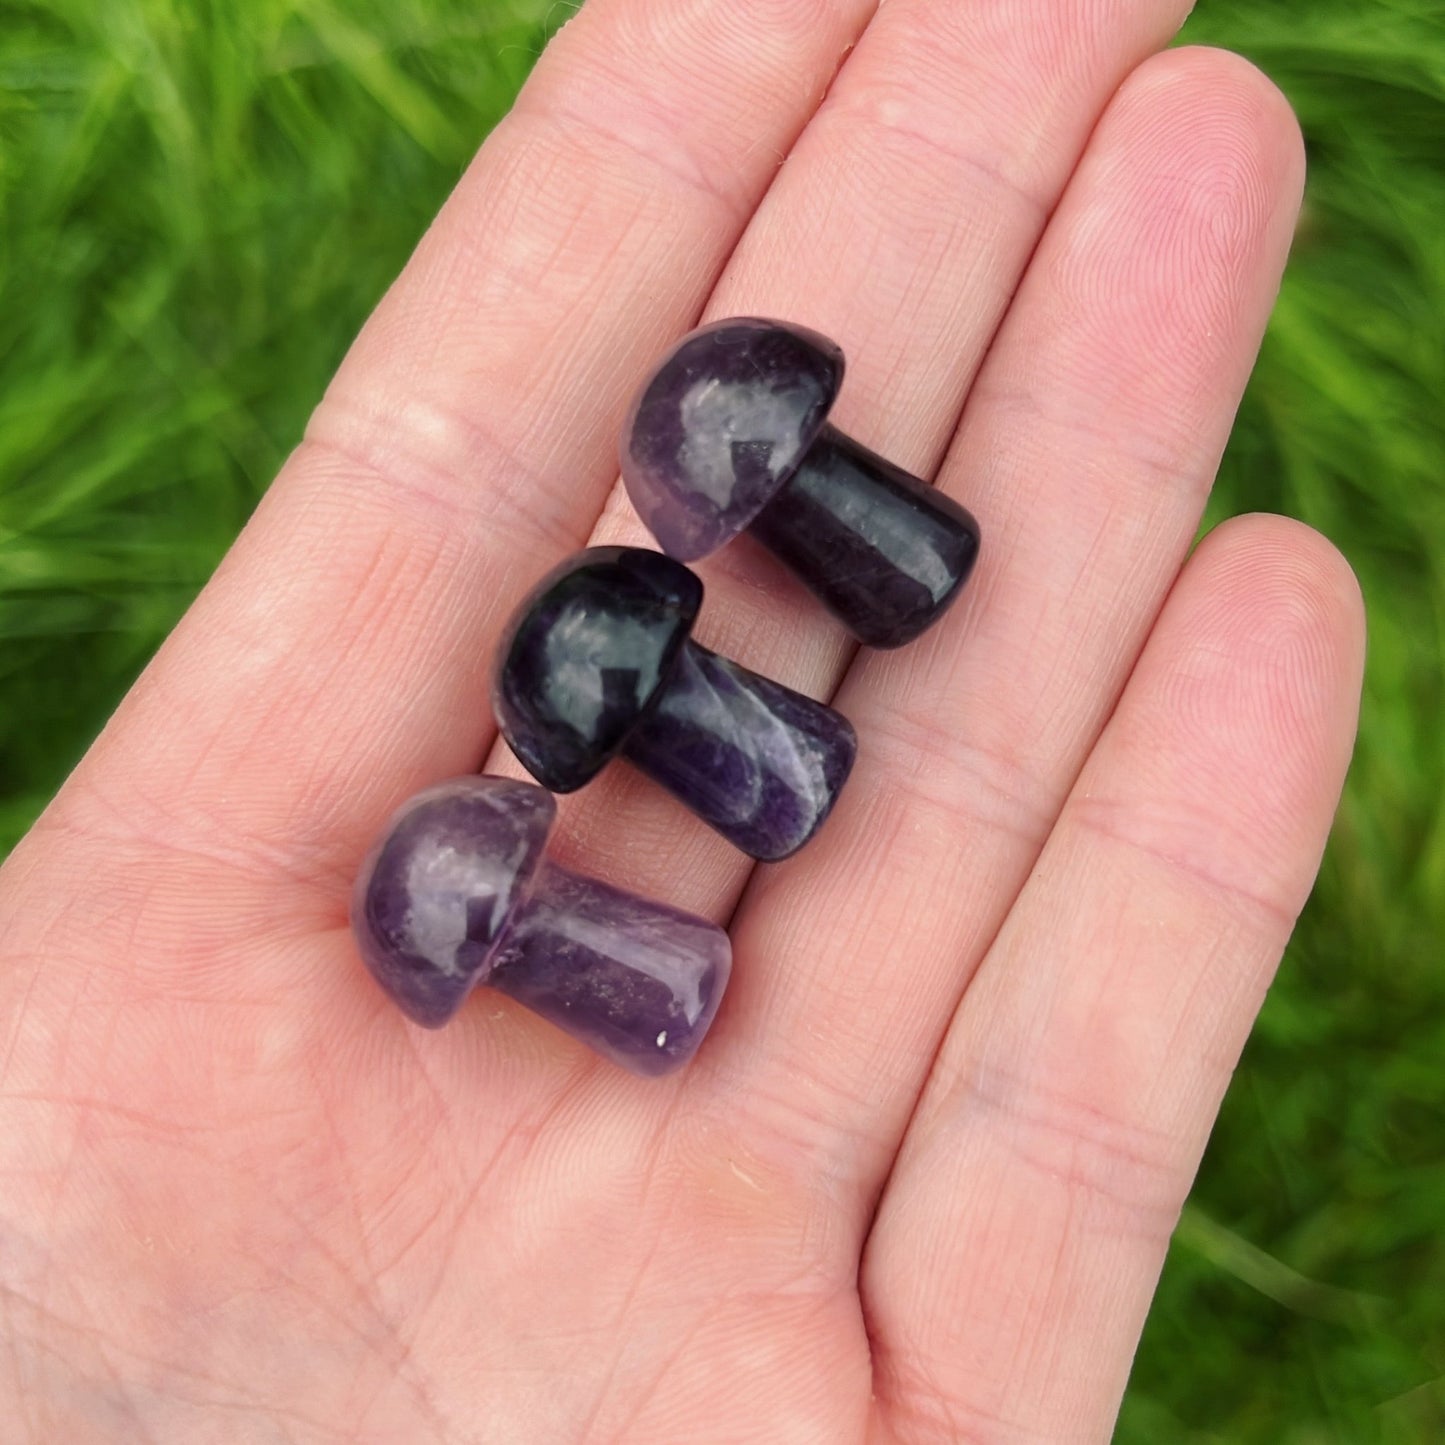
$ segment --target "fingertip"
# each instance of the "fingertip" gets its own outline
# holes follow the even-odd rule
[[[1186,47],[1162,53],[1138,66],[1116,93],[1071,188],[1077,199],[1066,205],[1060,243],[1049,259],[1058,310],[1083,343],[1070,364],[1083,375],[1111,377],[1120,404],[1150,407],[1163,382],[1173,388],[1193,386],[1204,369],[1242,386],[1272,305],[1298,217],[1305,166],[1299,128],[1286,98],[1255,66],[1230,52]]]
[[[1121,90],[1119,98],[1127,104],[1161,105],[1189,116],[1230,115],[1245,121],[1265,149],[1288,171],[1304,173],[1304,141],[1292,103],[1276,81],[1252,61],[1234,51],[1212,46],[1184,45],[1159,52],[1138,66]]]
[[[1269,513],[1244,514],[1223,522],[1205,537],[1196,552],[1196,563],[1219,591],[1248,601],[1255,614],[1254,634],[1264,645],[1301,646],[1319,657],[1323,666],[1347,695],[1358,688],[1364,661],[1366,629],[1365,604],[1360,584],[1352,565],[1336,545],[1316,529],[1297,519]]]
[[[1293,913],[1303,902],[1336,807],[1353,744],[1358,712],[1364,629],[1360,590],[1348,562],[1328,540],[1308,526],[1284,517],[1251,514],[1220,525],[1199,545],[1170,597],[1115,719],[1113,756],[1129,759],[1128,792],[1169,836],[1208,839],[1212,865],[1242,889],[1274,900],[1282,912]]]
[[[1272,77],[1245,57],[1230,51],[1207,47],[1184,47],[1178,52],[1185,72],[1194,71],[1220,103],[1228,102],[1247,119],[1255,136],[1265,171],[1273,180],[1276,203],[1274,225],[1294,230],[1303,198],[1307,169],[1306,143],[1300,121],[1290,98]]]

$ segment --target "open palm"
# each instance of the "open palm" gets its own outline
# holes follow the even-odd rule
[[[0,879],[0,1385],[9,1441],[770,1442],[1098,1441],[1108,1436],[1167,1241],[1237,1054],[1313,877],[1352,739],[1363,629],[1350,571],[1319,536],[1278,518],[1230,522],[1185,560],[1275,289],[1299,204],[1302,147],[1286,104],[1250,66],[1217,52],[1159,51],[1184,15],[1183,0],[592,0],[556,41],[352,352],[297,452],[224,565]],[[411,791],[480,766],[507,771],[486,702],[488,657],[509,608],[542,571],[587,541],[647,542],[615,484],[616,435],[629,394],[654,356],[702,315],[778,315],[837,337],[852,362],[836,418],[850,433],[961,497],[983,522],[984,556],[965,600],[918,645],[863,656],[760,554],[739,543],[708,566],[701,640],[786,683],[837,701],[860,735],[857,772],[819,840],[789,863],[758,869],[621,767],[564,805],[558,856],[623,885],[732,924],[735,976],[714,1032],[689,1070],[661,1082],[632,1079],[486,990],[438,1034],[406,1024],[362,970],[345,924],[350,880],[385,816]]]

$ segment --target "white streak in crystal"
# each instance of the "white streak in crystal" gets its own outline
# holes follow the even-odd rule
[[[726,801],[731,822],[750,822],[760,810],[766,773],[775,774],[799,800],[810,808],[814,821],[832,797],[825,768],[827,752],[820,739],[781,720],[748,684],[741,670],[725,659],[686,652],[681,665],[686,671],[686,689],[675,685],[668,696],[685,699],[686,713],[702,727],[729,742],[741,756],[754,761],[747,790],[738,787],[738,779],[730,776],[727,790],[717,801]],[[699,777],[694,785],[706,788],[708,779]],[[719,675],[734,686],[718,686]]]
[[[685,438],[679,459],[691,485],[722,511],[732,504],[737,482],[732,448],[736,442],[768,444],[771,456],[799,456],[802,448],[802,411],[797,396],[787,391],[772,391],[753,383],[726,383],[714,379],[699,381],[684,396],[678,408]]]
[[[659,1048],[665,1047],[668,1035],[666,1029],[658,1033],[656,1040],[656,1046]]]

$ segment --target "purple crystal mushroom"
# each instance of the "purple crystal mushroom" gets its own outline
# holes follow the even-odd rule
[[[517,609],[503,637],[493,684],[493,705],[507,742],[532,775],[553,792],[568,793],[584,785],[613,757],[622,754],[743,851],[758,859],[775,860],[794,852],[812,837],[829,813],[852,767],[857,743],[852,726],[835,710],[745,669],[691,641],[690,633],[702,601],[702,582],[683,565],[657,552],[638,548],[596,547],[577,554],[544,577]]]
[[[860,641],[882,649],[908,643],[933,624],[959,593],[977,558],[980,529],[971,514],[948,497],[842,434],[826,422],[844,377],[844,354],[831,340],[802,327],[756,318],[734,318],[690,332],[659,364],[638,393],[622,436],[621,468],[634,507],[666,553],[682,561],[700,560],[745,529],[783,561]]]
[[[360,873],[353,896],[352,925],[364,962],[386,992],[417,1023],[436,1028],[449,1021],[473,987],[485,985],[507,994],[613,1061],[636,1073],[658,1076],[690,1059],[712,1022],[729,977],[732,955],[727,934],[709,922],[563,869],[543,856],[556,814],[555,800],[537,785],[479,775],[447,782],[416,795],[394,815]]]

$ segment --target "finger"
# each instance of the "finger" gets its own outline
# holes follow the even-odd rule
[[[1278,92],[1244,61],[1213,51],[1171,51],[1142,65],[1115,98],[1044,238],[980,377],[940,482],[978,508],[986,543],[966,602],[911,649],[862,656],[836,700],[858,727],[861,759],[828,829],[795,861],[757,876],[734,922],[736,965],[732,993],[704,1065],[740,1077],[764,1108],[749,1124],[814,1171],[851,1182],[863,1208],[888,1168],[934,1051],[968,978],[1025,879],[1072,782],[1111,710],[1190,543],[1277,287],[1298,204],[1302,167],[1298,129]]]
[[[708,306],[709,315],[758,314],[797,319],[840,340],[849,355],[848,377],[834,419],[861,440],[925,476],[936,471],[988,344],[1101,111],[1125,74],[1172,35],[1188,7],[1179,0],[1074,0],[1041,8],[1013,1],[961,6],[941,0],[895,0],[881,9],[773,186]],[[615,768],[566,809],[566,822],[580,862],[617,861],[619,835],[625,836],[628,881],[720,918],[729,914],[748,872],[748,863],[649,784]],[[851,648],[810,597],[745,539],[702,567],[708,591],[699,636],[705,643],[768,675],[824,698],[834,691]],[[593,536],[597,542],[650,542],[619,488]],[[512,766],[500,746],[489,765]]]
[[[1363,650],[1362,604],[1348,565],[1317,534],[1280,518],[1251,517],[1223,526],[1201,548],[1172,596],[1114,717],[1071,795],[1038,865],[959,1010],[887,1190],[865,1262],[864,1282],[878,1359],[878,1407],[893,1441],[938,1440],[948,1431],[1064,1441],[1107,1440],[1169,1237],[1242,1046],[1316,872],[1354,738]]]
[[[616,472],[615,430],[633,375],[667,340],[694,320],[738,234],[873,5],[859,0],[592,0],[552,44],[512,114],[495,132],[348,357],[297,452],[219,572],[124,706],[63,804],[89,833],[157,834],[202,851],[222,850],[322,881],[334,912],[336,869],[350,869],[384,812],[416,784],[473,767],[492,737],[484,676],[493,638],[512,601],[545,565],[587,536]]]

